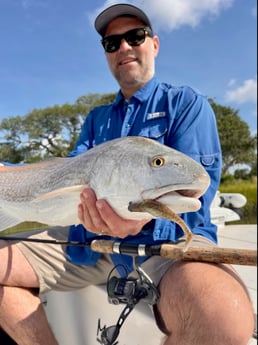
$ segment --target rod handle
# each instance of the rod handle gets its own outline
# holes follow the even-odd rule
[[[195,261],[200,261],[216,263],[234,264],[239,265],[244,265],[257,266],[257,250],[239,249],[230,248],[210,247],[203,247],[205,246],[197,247],[190,247],[184,252],[184,248],[171,244],[162,244],[161,246],[160,255],[165,258],[184,260]]]

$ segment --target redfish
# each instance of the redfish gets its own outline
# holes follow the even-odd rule
[[[16,166],[0,166],[0,231],[25,221],[39,222],[51,226],[65,226],[78,224],[77,207],[80,202],[80,192],[87,186],[93,188],[98,199],[106,199],[116,212],[124,218],[132,219],[155,218],[152,214],[144,212],[131,212],[127,209],[130,203],[138,203],[146,199],[160,202],[167,206],[175,213],[194,212],[201,208],[200,198],[208,188],[210,181],[209,175],[201,165],[186,155],[151,139],[140,137],[124,137],[103,143],[75,157],[69,158],[55,158],[35,163]]]

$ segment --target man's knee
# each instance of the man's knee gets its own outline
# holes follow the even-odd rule
[[[200,342],[200,339],[205,339],[206,336],[212,337],[218,337],[216,341],[225,341],[226,337],[229,345],[231,344],[230,339],[238,339],[234,344],[238,344],[242,338],[242,344],[247,343],[252,334],[254,325],[253,312],[250,300],[247,291],[239,277],[229,266],[222,266],[204,263],[184,262],[177,262],[168,270],[162,279],[160,285],[161,297],[157,306],[162,319],[163,325],[168,332],[180,335],[184,337],[192,333],[193,337],[199,337],[199,345],[206,342]]]
[[[0,263],[1,261],[0,270],[0,285],[25,287],[32,288],[37,288],[39,285],[38,278],[34,270],[31,266],[27,259],[24,255],[20,250],[17,245],[9,243],[5,241],[0,241]]]

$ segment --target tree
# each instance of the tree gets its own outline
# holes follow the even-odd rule
[[[219,135],[221,143],[223,159],[222,175],[227,174],[230,168],[237,164],[241,164],[252,165],[253,162],[256,156],[256,138],[252,137],[247,123],[241,119],[238,114],[238,110],[235,110],[230,107],[222,106],[217,104],[212,100],[209,101],[215,113],[217,121]]]
[[[234,172],[234,177],[235,179],[248,180],[250,177],[250,173],[249,169],[236,169]]]
[[[90,110],[96,106],[113,102],[115,98],[116,94],[106,94],[102,95],[96,94],[90,94],[78,98],[74,105],[66,104],[61,106],[57,105],[43,109],[34,109],[23,117],[19,116],[3,119],[0,125],[0,132],[2,135],[2,139],[7,146],[0,148],[0,160],[6,160],[12,163],[18,163],[19,161],[32,162],[51,156],[65,156],[73,149],[76,142],[83,122]]]
[[[3,119],[0,126],[1,136],[2,141],[0,147],[0,161],[7,161],[11,163],[18,163],[22,160],[24,156],[23,147],[23,132],[22,128],[23,118],[20,116],[15,116],[9,118]]]
[[[56,105],[52,107],[48,107],[44,109],[35,109],[23,117],[11,117],[2,121],[0,125],[0,131],[2,132],[5,143],[11,147],[15,152],[19,152],[23,157],[23,161],[29,162],[41,159],[44,157],[53,156],[66,156],[77,139],[82,123],[86,115],[85,106],[78,104],[73,105],[67,104],[60,106]],[[13,158],[9,157],[9,162],[17,163],[17,161],[13,162]]]
[[[22,161],[23,159],[23,151],[21,150],[17,150],[13,144],[5,143],[1,143],[0,146],[0,162],[2,162],[6,161],[10,163],[18,163]]]
[[[104,95],[96,94],[90,94],[79,97],[76,101],[76,104],[80,104],[88,107],[88,112],[95,107],[98,106],[105,104],[111,104],[115,99],[117,94],[115,93],[110,93],[106,94],[102,94]]]

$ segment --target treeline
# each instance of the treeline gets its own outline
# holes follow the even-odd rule
[[[7,161],[11,163],[28,162],[33,162],[53,156],[57,156],[64,157],[72,150],[80,132],[80,130],[85,118],[91,109],[102,104],[112,103],[116,96],[115,92],[108,94],[89,94],[79,97],[74,104],[56,105],[42,109],[35,109],[23,116],[11,116],[2,120],[0,124],[0,161]],[[223,156],[223,176],[226,178],[231,168],[238,164],[248,167],[234,171],[235,178],[248,179],[253,176],[257,176],[257,135],[252,136],[247,123],[240,118],[237,110],[217,104],[211,98],[209,101],[216,115]]]

